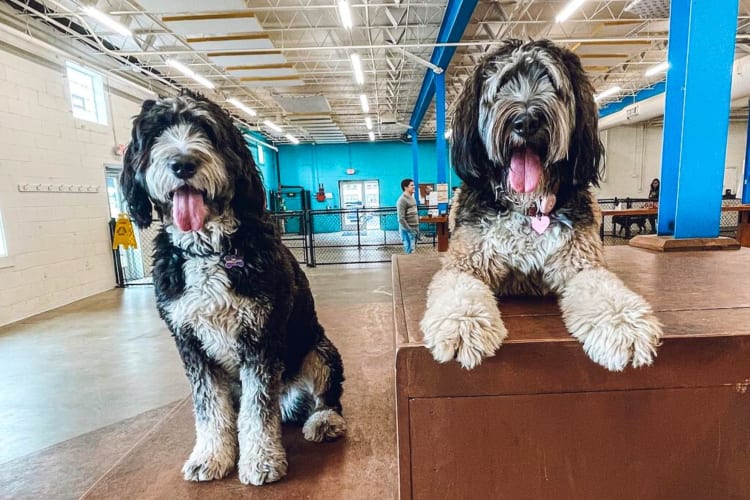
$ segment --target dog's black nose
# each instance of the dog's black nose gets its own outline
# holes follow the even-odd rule
[[[531,136],[538,131],[540,124],[537,118],[528,113],[525,113],[518,116],[512,123],[513,131],[521,137],[527,137]]]
[[[195,173],[197,169],[197,165],[192,159],[186,158],[179,158],[171,164],[171,169],[176,176],[181,179],[187,179],[192,177]]]

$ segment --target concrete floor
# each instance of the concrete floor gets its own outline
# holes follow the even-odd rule
[[[0,399],[0,490],[14,498],[38,498],[40,494],[55,498],[77,498],[131,446],[135,438],[165,415],[190,392],[172,339],[156,312],[152,287],[131,287],[126,289],[116,289],[28,319],[0,329],[0,378],[3,382]],[[354,266],[324,266],[305,270],[310,280],[321,320],[326,327],[325,317],[335,318],[338,310],[359,306],[354,310],[377,308],[379,317],[390,317],[391,299],[391,278],[390,263]],[[389,345],[392,326],[387,321],[362,329],[352,329],[350,334],[376,335],[382,345]],[[88,470],[73,474],[64,464],[75,464],[76,456],[87,454],[91,463]]]

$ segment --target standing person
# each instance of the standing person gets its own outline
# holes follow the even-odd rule
[[[405,179],[401,181],[402,194],[397,201],[397,213],[401,238],[403,243],[405,253],[409,254],[413,253],[416,242],[419,224],[416,200],[414,199],[415,185],[412,179]]]
[[[658,178],[656,178],[651,181],[650,190],[648,196],[649,200],[651,201],[650,206],[654,208],[658,207],[658,203],[660,186],[660,182]],[[654,234],[656,233],[656,215],[649,215],[648,219],[651,229],[651,233]]]

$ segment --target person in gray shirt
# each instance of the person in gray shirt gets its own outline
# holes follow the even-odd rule
[[[408,254],[413,253],[417,238],[419,226],[418,213],[416,201],[414,197],[415,185],[412,179],[405,179],[401,181],[402,194],[397,201],[397,211],[400,233],[405,252]]]

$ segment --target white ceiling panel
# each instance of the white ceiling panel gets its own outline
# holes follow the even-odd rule
[[[289,87],[305,85],[305,81],[300,79],[295,79],[293,80],[279,80],[257,81],[242,81],[243,85],[254,88],[261,87]]]
[[[280,64],[286,62],[286,58],[280,53],[270,54],[259,54],[247,55],[243,54],[229,55],[213,56],[210,52],[208,56],[211,61],[231,71],[233,67],[252,66],[271,64]]]
[[[269,68],[267,69],[254,69],[232,70],[228,73],[238,77],[270,77],[291,76],[299,74],[294,68]]]
[[[264,49],[272,49],[273,45],[270,39],[266,38],[255,38],[249,34],[235,35],[231,35],[210,37],[194,38],[188,38],[187,40],[191,47],[199,51],[222,51],[241,50]]]
[[[262,27],[258,22],[256,17],[250,13],[223,13],[221,14],[191,15],[181,16],[164,16],[162,20],[171,31],[177,34],[184,35],[213,35],[237,33],[245,33],[258,32],[262,31]]]
[[[246,9],[247,7],[244,0],[212,0],[210,3],[202,0],[139,0],[140,5],[151,13],[185,13],[208,12],[237,11]]]

